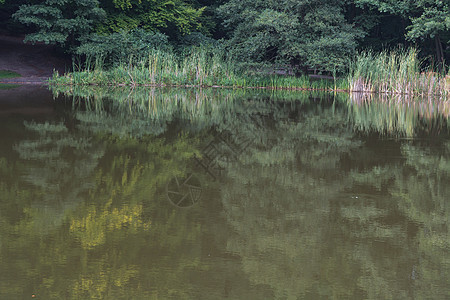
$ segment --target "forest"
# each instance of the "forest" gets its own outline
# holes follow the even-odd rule
[[[150,68],[152,56],[164,54],[168,61],[181,60],[196,53],[214,53],[209,55],[231,66],[224,69],[222,62],[217,68],[210,62],[204,65],[204,69],[222,68],[222,71],[209,77],[232,77],[230,69],[258,73],[274,73],[298,77],[309,73],[331,75],[353,73],[366,61],[389,59],[396,61],[401,69],[402,59],[408,59],[413,48],[414,73],[435,72],[446,75],[448,71],[446,65],[450,58],[450,0],[431,0],[409,1],[385,0],[352,0],[344,1],[328,0],[324,1],[312,0],[159,0],[0,0],[0,14],[1,26],[6,34],[25,34],[25,41],[35,43],[41,42],[55,45],[79,61],[101,62],[102,68],[140,62]],[[237,80],[230,83],[212,80],[209,85],[247,85]],[[177,74],[172,79],[164,78],[163,82],[188,83],[189,77],[179,81]],[[204,79],[198,80],[198,75],[195,84],[203,85]],[[198,59],[187,64],[203,64]],[[181,63],[173,67],[177,69],[183,68]],[[86,64],[82,67],[88,70],[90,65]],[[155,66],[164,69],[170,66]]]

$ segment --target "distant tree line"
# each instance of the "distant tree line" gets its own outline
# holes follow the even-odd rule
[[[221,48],[231,55],[236,63],[259,64],[288,64],[300,70],[314,69],[332,71],[345,69],[349,58],[359,49],[371,49],[375,51],[412,46],[419,49],[422,56],[431,64],[443,66],[450,58],[450,0],[406,0],[350,0],[346,1],[326,0],[133,0],[0,0],[0,25],[8,34],[17,33],[26,34],[26,41],[56,44],[72,54],[89,55],[118,53],[138,55],[147,48],[169,48],[177,50],[192,46],[204,46]]]

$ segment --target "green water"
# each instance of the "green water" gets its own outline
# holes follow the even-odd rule
[[[48,91],[42,88],[22,87],[0,93],[0,299],[203,299],[450,299],[450,142],[448,122],[449,104],[430,100],[369,99],[359,96],[261,91],[148,89],[82,90]]]

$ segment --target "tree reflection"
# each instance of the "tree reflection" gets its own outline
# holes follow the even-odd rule
[[[40,192],[39,201],[33,201],[33,210],[41,221],[35,223],[39,230],[44,232],[55,226],[61,225],[66,210],[75,207],[81,200],[81,195],[89,190],[92,186],[90,179],[104,151],[102,146],[81,134],[70,132],[62,122],[54,124],[46,123],[40,124],[33,122],[25,122],[25,129],[34,132],[34,138],[20,141],[14,148],[18,153],[22,161],[28,161],[23,168],[21,179],[34,186]]]
[[[430,145],[429,140],[399,140],[399,136],[412,136],[423,131],[421,118],[416,123],[416,111],[406,116],[407,122],[394,121],[396,128],[388,127],[391,108],[396,116],[405,115],[406,106],[378,103],[346,103],[329,95],[319,98],[312,94],[293,93],[283,102],[283,95],[258,91],[234,93],[230,91],[168,90],[143,89],[99,92],[69,91],[75,99],[64,123],[25,123],[29,136],[14,146],[18,157],[6,159],[0,152],[0,298],[25,298],[34,293],[40,297],[54,299],[225,299],[316,299],[445,298],[450,270],[449,257],[449,208],[450,144],[441,136]],[[196,184],[202,188],[202,198],[186,210],[167,202],[167,186],[176,178],[187,178],[195,173]],[[222,171],[211,176],[208,167],[218,167]],[[386,116],[377,124],[376,115]]]
[[[443,298],[448,291],[445,281],[449,276],[448,205],[444,199],[449,198],[450,192],[443,183],[449,181],[448,148],[445,144],[434,148],[436,152],[431,153],[407,143],[394,142],[390,153],[371,153],[373,147],[367,139],[365,143],[356,142],[350,131],[343,128],[339,110],[320,110],[320,118],[315,118],[313,112],[290,129],[284,127],[279,139],[273,143],[274,150],[266,148],[269,154],[260,159],[261,154],[249,157],[244,165],[237,165],[230,169],[230,179],[222,190],[222,197],[228,221],[237,233],[228,243],[228,249],[243,257],[243,267],[253,282],[272,286],[277,298],[366,298],[370,299],[391,298],[421,298],[431,294],[433,298]],[[370,155],[354,155],[366,152]]]
[[[196,223],[186,227],[185,215],[179,216],[169,208],[161,209],[159,198],[161,185],[174,175],[182,176],[185,171],[185,161],[191,159],[195,153],[196,140],[183,133],[170,141],[149,135],[139,139],[108,135],[94,126],[79,122],[78,130],[71,132],[61,123],[51,124],[26,123],[26,128],[37,133],[36,138],[22,141],[14,147],[20,156],[16,163],[1,158],[1,170],[8,183],[0,183],[2,199],[2,213],[10,212],[13,200],[19,204],[11,221],[1,217],[1,235],[2,258],[11,257],[11,264],[2,264],[2,274],[15,274],[14,281],[1,280],[1,297],[14,298],[23,293],[28,296],[34,293],[43,298],[83,298],[92,299],[136,297],[143,298],[173,294],[182,296],[183,285],[175,294],[165,278],[176,276],[186,276],[183,270],[197,264],[183,253],[184,246],[196,240],[201,229]],[[146,254],[167,250],[174,264],[179,264],[179,275],[146,271],[168,262],[152,259]],[[148,216],[169,216],[170,222],[153,220]],[[18,178],[17,173],[25,174]]]
[[[351,183],[344,179],[338,181],[339,174],[334,173],[335,168],[339,167],[341,157],[352,149],[360,147],[360,142],[352,140],[353,135],[344,124],[345,114],[331,105],[304,112],[298,122],[282,122],[271,128],[267,129],[264,135],[274,137],[271,143],[264,142],[256,147],[244,161],[243,165],[236,164],[230,171],[230,179],[222,190],[222,198],[228,221],[237,233],[228,243],[228,250],[239,254],[243,260],[243,268],[255,284],[269,285],[274,291],[276,299],[316,298],[320,296],[342,298],[358,295],[358,288],[350,278],[357,269],[357,265],[341,257],[348,249],[348,245],[330,245],[339,231],[332,227],[333,199],[338,197],[343,188]]]

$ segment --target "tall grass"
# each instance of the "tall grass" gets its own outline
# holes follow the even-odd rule
[[[350,63],[348,76],[338,79],[334,73],[334,80],[320,79],[314,80],[307,76],[294,76],[257,74],[237,68],[235,62],[221,51],[202,48],[195,48],[183,54],[176,54],[171,51],[151,50],[146,57],[129,57],[128,60],[109,68],[104,66],[102,57],[87,58],[83,64],[74,64],[72,73],[61,75],[54,73],[53,77],[49,80],[50,84],[116,86],[128,85],[133,86],[184,86],[207,87],[262,88],[288,90],[302,89],[307,90],[324,90],[394,94],[400,94],[447,97],[450,92],[450,75],[441,74],[430,68],[425,68],[423,62],[419,60],[417,50],[413,49],[376,53],[370,51],[362,52]]]
[[[63,75],[55,73],[49,81],[52,84],[118,86],[122,85],[139,86],[163,86],[234,87],[285,89],[312,89],[329,90],[333,89],[334,82],[330,80],[319,80],[313,81],[307,76],[298,77],[292,76],[268,75],[251,75],[247,72],[236,69],[235,62],[219,51],[200,49],[194,49],[182,55],[177,55],[172,52],[156,50],[151,51],[147,57],[138,59],[130,57],[129,61],[121,63],[111,68],[105,68],[100,57],[87,59],[84,65],[74,63],[73,72]]]
[[[450,85],[446,83],[445,74],[440,74],[434,71],[432,67],[425,68],[423,62],[419,60],[417,50],[413,48],[406,50],[400,50],[388,52],[375,53],[368,51],[360,53],[354,61],[349,66],[348,84],[350,92],[365,92],[395,94],[406,94],[428,96],[445,96],[449,91]]]

